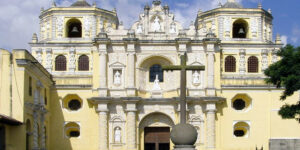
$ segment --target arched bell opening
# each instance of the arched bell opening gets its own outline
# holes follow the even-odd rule
[[[67,22],[66,26],[67,26],[66,30],[67,28],[67,37],[72,38],[78,38],[82,37],[82,24],[80,20],[76,19],[71,19]]]
[[[233,30],[232,34],[233,33],[232,37],[235,38],[247,38],[248,30],[248,24],[245,20],[241,19],[236,20],[233,24]]]

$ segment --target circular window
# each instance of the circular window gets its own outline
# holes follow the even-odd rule
[[[74,99],[70,101],[69,100],[68,106],[70,110],[77,110],[81,108],[81,102],[78,100]]]
[[[69,136],[70,137],[79,137],[80,136],[80,132],[78,131],[70,131]]]
[[[244,100],[240,99],[236,99],[233,103],[233,108],[237,110],[243,110],[246,106],[246,102]]]
[[[235,130],[234,133],[235,136],[238,137],[243,137],[245,134],[246,133],[242,130]]]
[[[243,121],[239,121],[241,122],[237,122],[234,126],[233,135],[236,137],[243,137],[247,138],[249,135],[249,131],[250,127],[249,124]]]

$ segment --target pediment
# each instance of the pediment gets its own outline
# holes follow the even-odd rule
[[[122,68],[123,68],[127,66],[120,62],[115,62],[111,64],[110,63],[109,67],[115,68],[119,68],[117,67]]]
[[[194,66],[205,66],[203,64],[197,61],[194,62],[189,65]]]

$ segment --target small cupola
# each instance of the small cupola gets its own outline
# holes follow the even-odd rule
[[[87,0],[78,0],[69,7],[91,7],[91,5],[87,2],[85,1]]]
[[[237,2],[235,1],[237,0],[229,0],[221,7],[224,8],[243,8],[243,6]]]

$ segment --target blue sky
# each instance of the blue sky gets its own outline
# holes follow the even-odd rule
[[[40,8],[44,6],[45,10],[51,6],[52,0],[0,0],[0,48],[4,48],[9,50],[14,49],[29,49],[30,47],[27,43],[31,41],[32,33],[39,33],[39,20]],[[246,8],[256,8],[259,2],[261,2],[264,9],[267,10],[271,8],[274,18],[273,22],[274,36],[278,33],[282,36],[282,40],[297,46],[300,46],[300,7],[299,0],[289,0],[285,1],[281,0],[236,0],[239,2]],[[162,4],[169,4],[171,12],[175,14],[175,19],[182,23],[186,28],[190,23],[190,22],[195,20],[196,15],[199,9],[205,11],[216,7],[220,1],[223,5],[227,0],[162,0]],[[151,4],[152,0],[86,0],[90,3],[96,1],[98,7],[105,9],[111,10],[115,7],[117,9],[119,20],[123,22],[126,28],[129,28],[138,18],[139,13],[143,11],[143,7],[147,3]],[[56,0],[57,6],[68,6],[77,0]]]

